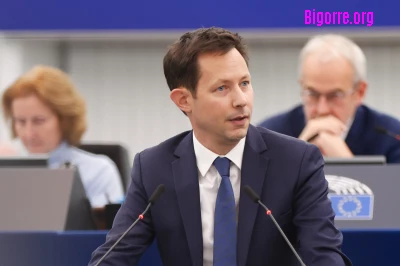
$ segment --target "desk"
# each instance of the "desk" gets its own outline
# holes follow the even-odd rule
[[[72,231],[68,232],[8,232],[0,233],[0,265],[10,266],[87,266],[89,260],[92,252],[105,241],[106,231]],[[355,266],[400,266],[400,259],[398,255],[398,246],[400,242],[400,230],[396,231],[386,230],[377,231],[359,230],[343,230],[344,238],[344,243],[343,250],[350,258]],[[154,243],[146,252],[141,259],[140,266],[162,266],[156,245]]]

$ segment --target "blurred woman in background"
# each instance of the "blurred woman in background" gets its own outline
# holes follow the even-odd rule
[[[78,168],[87,196],[93,208],[102,207],[108,203],[119,203],[123,198],[123,191],[121,179],[117,168],[113,161],[106,156],[89,153],[77,148],[87,127],[85,103],[66,74],[58,69],[45,66],[37,66],[20,77],[4,92],[2,100],[3,108],[6,120],[11,121],[13,137],[20,139],[28,152],[32,154],[49,154],[49,168],[58,168],[66,163],[70,163]]]

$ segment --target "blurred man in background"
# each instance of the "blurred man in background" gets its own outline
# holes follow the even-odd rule
[[[384,133],[391,132],[400,132],[400,122],[396,119],[372,109],[363,104],[367,89],[366,72],[366,58],[360,47],[346,37],[330,34],[316,36],[309,40],[301,52],[299,66],[299,81],[301,88],[302,104],[289,111],[274,116],[263,121],[260,126],[316,144],[325,157],[345,157],[350,158],[356,155],[384,155],[388,163],[395,163],[400,162],[400,141]]]

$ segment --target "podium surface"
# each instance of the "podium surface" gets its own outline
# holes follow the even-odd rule
[[[4,233],[0,232],[0,265],[11,266],[87,266],[93,251],[99,246],[104,243],[107,231],[69,231],[67,232],[10,232]],[[400,240],[400,231],[378,230],[343,230],[344,238],[343,251],[351,260],[354,266],[396,266],[400,265],[400,259],[397,254],[397,247]],[[143,255],[138,266],[162,266],[162,263],[156,242],[153,242]]]
[[[329,187],[331,191],[330,196],[333,207],[336,213],[335,223],[337,227],[341,228],[376,229],[400,229],[400,203],[400,165],[392,164],[387,165],[326,165],[324,169],[326,177],[329,183]],[[336,188],[336,192],[331,190]]]

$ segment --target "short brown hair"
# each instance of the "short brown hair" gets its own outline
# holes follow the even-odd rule
[[[18,78],[11,86],[7,88],[3,95],[2,100],[4,115],[6,120],[13,120],[12,107],[12,102],[17,98],[33,95],[37,97],[53,111],[58,117],[63,138],[71,145],[78,145],[87,127],[86,116],[86,106],[82,97],[81,97],[66,73],[56,68],[38,65]],[[12,132],[13,138],[17,137],[13,121],[12,124]]]
[[[195,97],[197,84],[200,77],[200,73],[198,64],[198,60],[199,55],[207,53],[216,53],[220,55],[225,54],[235,47],[245,60],[247,65],[249,60],[248,55],[247,48],[243,41],[242,37],[237,34],[221,28],[212,27],[210,28],[204,28],[183,34],[180,39],[170,46],[168,51],[164,58],[163,64],[165,77],[170,90],[180,87],[186,87]]]

